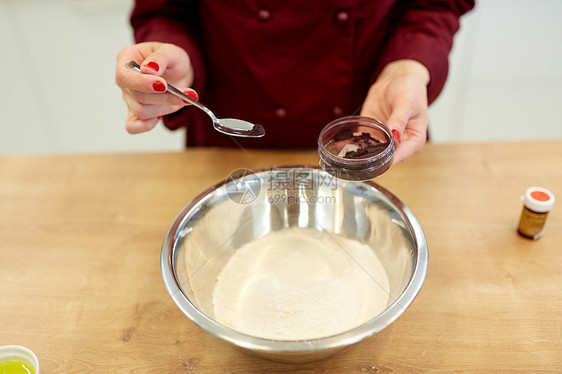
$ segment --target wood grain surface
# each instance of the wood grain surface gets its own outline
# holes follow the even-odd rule
[[[17,344],[31,348],[39,357],[42,373],[127,373],[280,373],[493,372],[562,371],[562,202],[558,202],[549,215],[543,237],[535,242],[518,236],[515,231],[522,207],[519,197],[531,185],[545,186],[562,199],[562,140],[537,142],[428,145],[423,152],[396,166],[376,181],[402,199],[419,219],[429,243],[429,272],[420,294],[402,317],[381,332],[322,362],[299,365],[276,364],[247,354],[201,330],[182,314],[168,297],[161,278],[159,265],[160,247],[168,227],[177,214],[195,195],[226,178],[235,168],[255,169],[275,165],[318,164],[316,151],[250,151],[218,149],[196,149],[174,154],[57,155],[0,156],[0,345]]]

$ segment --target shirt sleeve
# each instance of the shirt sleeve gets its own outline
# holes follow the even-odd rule
[[[443,88],[448,74],[448,58],[452,45],[454,35],[460,27],[459,18],[474,7],[474,0],[436,0],[432,1],[418,0],[399,1],[392,12],[389,36],[378,66],[372,80],[376,78],[385,65],[393,61],[404,59],[413,59],[427,67],[430,73],[430,82],[427,89],[429,104],[435,100]]]
[[[130,19],[134,32],[134,38],[137,43],[151,41],[155,41],[174,44],[182,48],[187,52],[194,70],[194,79],[193,88],[197,91],[201,91],[205,85],[205,80],[206,74],[202,55],[198,40],[198,25],[199,21],[198,14],[198,6],[197,1],[182,1],[166,0],[162,1],[146,0],[136,0]]]

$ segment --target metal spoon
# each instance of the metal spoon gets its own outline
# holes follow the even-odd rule
[[[168,92],[188,102],[205,112],[212,119],[214,128],[221,133],[228,135],[242,137],[249,137],[253,138],[262,137],[265,135],[265,130],[261,125],[253,124],[244,120],[228,118],[224,119],[218,119],[211,110],[199,102],[191,98],[170,84],[167,84],[167,92]],[[126,64],[126,67],[137,72],[141,72],[140,67],[136,62],[131,61]]]

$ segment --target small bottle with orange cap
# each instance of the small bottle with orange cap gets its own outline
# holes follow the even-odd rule
[[[530,187],[521,198],[524,204],[518,228],[518,233],[524,237],[531,239],[538,239],[542,234],[548,213],[553,207],[555,198],[553,193],[546,189],[539,187]]]

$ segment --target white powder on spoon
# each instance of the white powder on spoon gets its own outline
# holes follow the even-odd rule
[[[370,247],[353,240],[311,229],[292,228],[271,233],[257,240],[248,243],[236,250],[219,275],[213,294],[214,313],[216,320],[238,331],[257,337],[282,340],[300,340],[324,337],[344,332],[361,324],[381,313],[387,306],[389,299],[389,281],[384,268]]]

